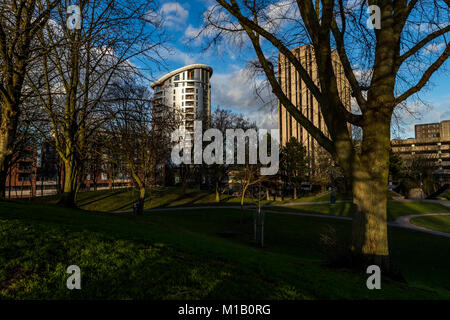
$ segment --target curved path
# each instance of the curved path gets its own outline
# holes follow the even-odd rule
[[[399,217],[393,222],[391,222],[391,225],[410,229],[424,232],[450,238],[450,233],[440,232],[442,231],[437,231],[429,229],[415,225],[410,222],[411,219],[419,217],[436,216],[450,216],[450,213],[431,213],[427,214],[420,214],[404,216]]]
[[[445,216],[450,216],[450,213],[431,213],[429,214],[420,214],[414,215],[402,216],[398,218],[394,221],[388,223],[389,226],[399,227],[428,233],[436,235],[450,238],[450,233],[441,232],[414,225],[409,221],[412,219],[417,217],[436,216],[444,215]],[[295,212],[286,212],[270,210],[266,210],[266,212],[282,214],[287,214],[294,215],[315,217],[324,218],[329,218],[345,220],[352,220],[352,218],[348,217],[334,216],[318,214],[314,214]]]
[[[399,227],[419,231],[436,235],[450,238],[450,234],[425,228],[412,224],[410,220],[417,217],[446,215],[450,215],[450,213],[431,213],[427,214],[421,214],[402,216],[391,222],[387,222],[389,226]],[[271,207],[284,206],[303,204],[313,204],[308,202],[301,203],[288,203],[280,205],[267,205],[263,206],[266,212],[278,214],[284,214],[322,218],[327,218],[345,220],[353,220],[350,217],[334,216],[322,214],[305,213],[299,212],[279,211],[267,209]],[[240,206],[228,206],[224,205],[222,206],[198,206],[184,207],[162,208],[157,208],[144,210],[145,212],[166,211],[196,210],[201,209],[240,209]],[[447,206],[450,206],[450,201],[430,200],[421,200],[423,201],[440,203]],[[246,210],[254,209],[257,207],[253,205],[249,205],[243,208]],[[322,202],[314,202],[314,204],[318,204]],[[402,201],[408,202],[408,200],[397,200]],[[347,201],[338,201],[342,203]],[[323,203],[329,203],[328,201]]]

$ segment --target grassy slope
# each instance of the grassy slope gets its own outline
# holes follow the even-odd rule
[[[420,217],[412,219],[411,218],[411,223],[418,226],[424,227],[429,229],[443,232],[450,233],[450,216],[429,216],[427,217]]]
[[[443,195],[443,197],[449,200],[450,200],[450,191],[449,191]]]
[[[400,216],[407,215],[429,213],[438,213],[449,212],[450,208],[449,208],[437,203],[419,202],[392,202],[391,200],[388,204],[388,220],[392,221]],[[270,210],[302,212],[338,216],[351,217],[352,213],[351,208],[351,203],[337,203],[334,205],[327,204],[307,205],[296,205],[292,206],[271,208]]]
[[[159,187],[148,192],[145,204],[145,209],[160,207],[192,206],[207,205],[240,205],[240,197],[234,197],[226,195],[221,195],[221,202],[215,202],[215,193],[205,190],[187,189],[183,195],[180,188],[172,187]],[[125,189],[107,190],[84,192],[78,194],[78,203],[79,207],[85,210],[106,211],[126,211],[132,210],[133,202],[137,199],[138,195],[136,191]],[[279,200],[275,201],[271,200],[263,200],[261,204],[281,204],[289,202],[307,202],[330,201],[330,193],[322,193],[318,195],[303,197],[294,200],[292,199]],[[34,202],[56,203],[55,198],[51,197],[33,199]],[[350,200],[351,196],[344,194],[337,194],[336,200]],[[248,196],[245,200],[245,204],[255,204],[256,200]]]
[[[403,284],[383,279],[382,290],[369,291],[365,287],[366,275],[343,270],[329,269],[323,265],[323,258],[319,253],[319,235],[331,222],[339,234],[349,236],[351,224],[345,221],[326,221],[316,218],[270,214],[266,217],[266,249],[262,250],[248,245],[252,228],[251,215],[246,213],[245,225],[238,225],[239,211],[226,209],[155,213],[142,217],[64,209],[47,205],[27,205],[8,202],[0,204],[0,231],[4,240],[0,244],[0,297],[39,298],[116,298],[196,299],[213,298],[325,299],[346,298],[350,299],[397,298],[450,298],[450,257],[444,249],[450,247],[450,240],[407,230],[389,229],[392,256],[399,264],[408,284]],[[70,291],[65,288],[65,268],[71,264],[78,264],[82,270],[82,291]],[[217,236],[217,232],[230,229],[239,233],[235,239],[224,239]]]

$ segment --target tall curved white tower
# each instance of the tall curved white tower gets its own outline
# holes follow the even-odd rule
[[[194,120],[202,120],[204,128],[209,126],[211,114],[211,88],[210,81],[213,71],[212,67],[202,64],[192,64],[175,70],[165,75],[150,85],[154,91],[154,98],[153,103],[155,108],[176,108],[181,116],[182,125],[190,135],[192,137],[194,130]]]

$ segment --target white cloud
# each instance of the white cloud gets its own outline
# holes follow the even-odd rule
[[[232,73],[214,74],[210,81],[213,89],[212,95],[213,103],[225,107],[230,107],[241,110],[241,111],[249,109],[255,102],[254,92],[252,90],[250,80],[245,71],[241,69],[237,72]]]
[[[211,80],[211,85],[212,105],[224,108],[229,108],[239,113],[245,114],[261,128],[277,128],[277,114],[274,105],[275,99],[272,93],[267,90],[263,90],[258,97],[255,90],[255,84],[261,83],[261,80],[255,80],[243,69],[238,69],[237,71],[228,73],[213,73]]]
[[[268,109],[266,110],[252,113],[248,114],[248,116],[251,121],[255,121],[258,127],[258,128],[267,129],[277,129],[278,127],[278,118],[277,109]]]
[[[428,53],[433,53],[438,51],[444,47],[444,43],[431,43],[425,47],[425,51],[430,52]]]
[[[198,55],[195,55],[191,53],[187,53],[175,48],[176,49],[171,49],[171,52],[167,58],[167,59],[171,61],[180,63],[184,65],[187,65],[196,63],[200,63],[201,59],[199,59]]]
[[[168,2],[163,5],[160,12],[164,20],[164,24],[168,27],[180,28],[184,26],[189,15],[189,13],[180,3],[176,2]]]
[[[195,45],[200,45],[203,39],[204,35],[205,34],[199,34],[201,30],[201,27],[197,28],[189,24],[185,31],[185,33],[184,35],[187,40],[191,40],[193,41]]]
[[[288,22],[292,22],[292,20],[296,20],[300,19],[300,15],[297,3],[291,0],[284,0],[269,4],[265,9],[262,14],[263,24],[262,24],[265,29],[272,32],[276,30],[282,29]]]

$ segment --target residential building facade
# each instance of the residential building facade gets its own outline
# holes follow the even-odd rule
[[[64,179],[64,172],[62,163],[54,146],[48,143],[44,143],[38,146],[33,145],[27,146],[22,150],[14,155],[6,180],[6,198],[30,198],[34,197],[55,195],[61,190]],[[84,173],[80,179],[80,191],[112,189],[125,188],[133,185],[132,181],[125,172],[125,168],[113,168],[104,161],[98,164],[88,161]]]
[[[194,126],[194,120],[202,120],[205,128],[210,123],[211,111],[211,88],[210,81],[213,71],[212,67],[202,64],[192,64],[175,70],[165,75],[151,85],[154,91],[153,107],[157,115],[163,108],[172,110],[180,116],[181,125],[180,127],[185,129],[188,134],[186,138],[188,140],[193,138]]]
[[[12,164],[9,169],[6,181],[6,197],[11,198],[25,198],[34,197],[36,194],[36,184],[37,162],[37,148],[30,146],[26,146],[24,149],[14,155],[12,159]]]
[[[329,135],[325,122],[318,103],[312,93],[301,79],[299,74],[294,67],[284,55],[280,54],[278,58],[278,79],[283,91],[294,105],[318,128],[326,135]],[[306,129],[291,116],[285,107],[278,101],[278,124],[280,141],[280,145],[283,146],[288,142],[291,137],[298,139],[306,148],[310,161],[312,171],[314,171],[314,165],[316,161],[319,145]],[[349,84],[344,74],[343,68],[337,53],[333,50],[332,55],[334,63],[334,71],[337,79],[338,89],[343,103],[348,110],[351,110],[351,93]],[[319,82],[313,47],[309,45],[290,50],[300,61],[314,82],[319,86]],[[347,129],[352,130],[349,124]]]
[[[450,140],[450,120],[445,120],[439,123],[419,124],[415,125],[415,139],[440,138],[443,140]]]
[[[421,124],[415,126],[415,138],[405,139],[396,139],[391,141],[392,150],[401,156],[406,166],[412,162],[415,159],[419,158],[427,162],[429,166],[433,168],[433,176],[441,183],[450,183],[450,120],[446,120],[439,123]]]

